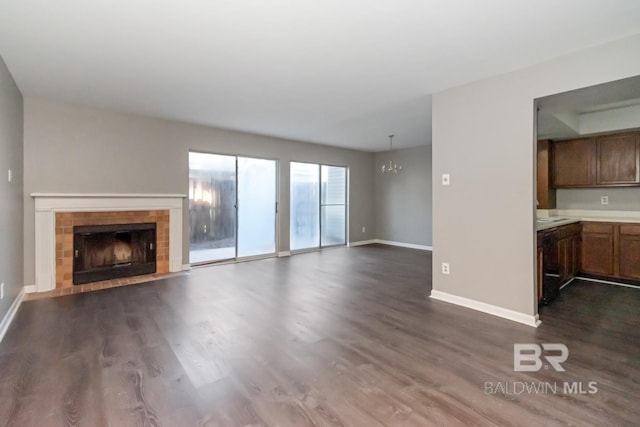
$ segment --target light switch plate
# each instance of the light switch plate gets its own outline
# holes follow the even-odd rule
[[[12,181],[13,176],[12,175],[12,171],[13,170],[9,169],[7,175],[8,182],[11,183]]]
[[[446,173],[447,174],[442,174],[442,185],[450,185],[450,174]]]

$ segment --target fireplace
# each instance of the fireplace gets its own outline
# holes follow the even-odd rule
[[[183,201],[186,196],[182,194],[80,194],[32,193],[35,203],[35,284],[27,287],[26,292],[43,292],[60,289],[70,293],[90,287],[99,287],[113,281],[97,281],[78,286],[73,285],[74,247],[74,227],[79,226],[94,226],[149,223],[156,223],[156,274],[183,271],[182,259]],[[113,280],[119,284],[133,279],[125,278]]]
[[[128,224],[73,226],[73,284],[75,285],[138,275],[156,273],[156,223],[133,223]]]

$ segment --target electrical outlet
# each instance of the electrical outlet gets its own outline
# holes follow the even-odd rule
[[[601,204],[604,205],[608,205],[608,196],[601,196]]]
[[[450,185],[450,174],[446,173],[448,174],[442,174],[442,184],[443,186]]]
[[[366,232],[366,228],[364,225],[362,228],[362,233],[365,233]]]
[[[4,297],[4,283],[3,281],[0,285],[0,299],[3,299]]]
[[[449,263],[442,263],[442,274],[449,275],[450,273],[450,267]]]

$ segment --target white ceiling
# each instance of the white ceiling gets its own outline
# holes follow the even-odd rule
[[[623,79],[540,98],[536,102],[538,110],[537,117],[537,130],[539,139],[559,139],[570,138],[578,136],[620,130],[640,128],[640,76]]]
[[[24,94],[103,108],[300,140],[372,151],[388,149],[388,134],[395,133],[394,149],[431,143],[431,94],[456,85],[537,63],[566,53],[640,32],[640,2],[636,0],[373,0],[174,0],[1,0],[0,5],[0,52]]]

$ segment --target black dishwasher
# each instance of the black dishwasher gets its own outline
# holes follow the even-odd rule
[[[558,296],[560,289],[560,270],[559,266],[558,233],[558,228],[551,228],[543,232],[542,244],[543,248],[543,275],[542,304],[546,305],[552,302]]]

